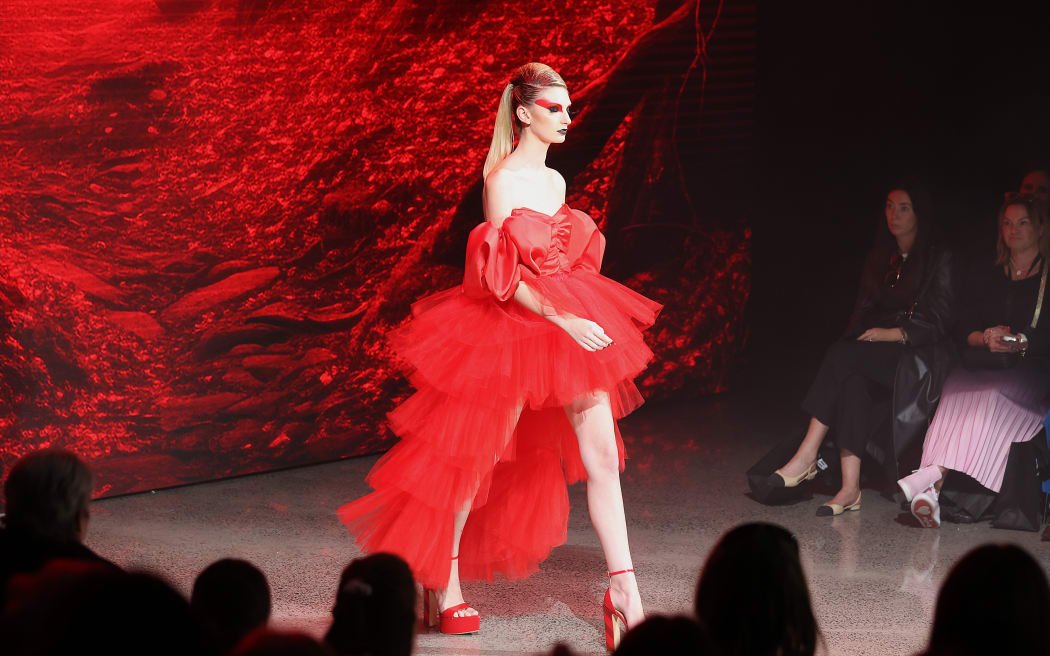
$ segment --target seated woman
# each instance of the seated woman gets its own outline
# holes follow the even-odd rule
[[[862,456],[870,456],[894,474],[900,453],[923,434],[947,369],[942,352],[948,341],[943,339],[952,303],[950,255],[932,239],[932,210],[928,195],[912,185],[897,185],[888,193],[885,206],[886,230],[882,230],[864,265],[856,308],[845,338],[831,345],[802,406],[812,416],[805,437],[792,459],[768,478],[768,484],[775,487],[793,487],[816,476],[818,449],[829,432],[841,454],[842,487],[830,501],[817,509],[817,516],[829,516],[860,509],[860,473]],[[885,419],[892,419],[891,444],[885,444],[874,429],[885,425]],[[889,397],[890,407],[878,398]]]
[[[996,266],[977,273],[962,294],[969,300],[963,307],[960,325],[966,341],[962,367],[957,368],[944,384],[943,397],[925,439],[921,469],[897,482],[911,504],[911,512],[926,527],[940,526],[938,492],[948,469],[964,472],[995,493],[1001,488],[1011,443],[1032,440],[1050,406],[1050,318],[1042,307],[1047,281],[1047,255],[1050,248],[1050,229],[1043,204],[1033,195],[1014,195],[1000,209]]]

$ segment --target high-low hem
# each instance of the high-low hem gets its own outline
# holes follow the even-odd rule
[[[583,397],[606,392],[614,421],[636,409],[643,400],[633,381],[654,357],[640,332],[653,323],[662,306],[598,273],[604,240],[588,216],[564,206],[554,216],[521,212],[506,220],[502,229],[484,223],[472,232],[464,284],[429,296],[413,305],[413,319],[387,336],[401,366],[417,391],[388,415],[390,428],[402,439],[376,463],[366,480],[375,491],[340,508],[337,513],[365,552],[389,551],[405,558],[422,584],[440,589],[447,584],[451,565],[454,513],[470,506],[459,549],[459,573],[463,580],[523,579],[533,573],[552,548],[565,542],[569,509],[567,485],[586,479],[577,440],[564,408]],[[598,323],[613,342],[599,351],[588,351],[546,319],[527,310],[509,296],[523,281],[549,312],[579,316]],[[626,455],[619,430],[614,428],[621,471]],[[547,240],[552,245],[545,252],[527,247]],[[528,253],[542,261],[523,262],[522,251]]]

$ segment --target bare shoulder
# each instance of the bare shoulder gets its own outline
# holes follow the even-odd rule
[[[514,208],[514,190],[517,183],[517,179],[513,172],[505,169],[497,168],[485,178],[483,200],[485,218],[499,228],[504,220]]]
[[[553,189],[564,199],[566,188],[566,183],[564,178],[556,169],[548,169]]]
[[[499,194],[506,195],[515,184],[516,178],[514,171],[503,168],[495,168],[486,178],[484,184],[486,194]]]

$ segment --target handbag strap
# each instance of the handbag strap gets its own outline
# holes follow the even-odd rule
[[[1048,268],[1047,263],[1044,259],[1042,270],[1041,280],[1033,317],[1030,328],[1034,330],[1037,326],[1040,316],[1044,298],[1048,274]]]

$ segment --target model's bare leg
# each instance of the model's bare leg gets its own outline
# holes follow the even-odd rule
[[[445,589],[436,593],[439,609],[443,610],[464,602],[461,587],[458,569],[458,559],[452,561],[449,581]],[[454,533],[453,552],[449,556],[458,555],[463,530],[469,514],[472,501],[468,501],[459,512],[454,514]],[[453,616],[458,617],[477,615],[478,611],[472,608],[467,608],[456,612]]]
[[[860,480],[861,458],[846,449],[842,449],[840,455],[842,475],[842,485],[838,493],[828,502],[844,506],[852,504],[856,501],[860,493]]]
[[[464,602],[459,575],[458,560],[452,560],[449,580],[445,590],[435,591],[439,608],[443,610]],[[454,538],[452,551],[450,557],[459,555],[461,538],[472,504],[472,500],[468,500],[461,509],[454,516]],[[478,611],[471,607],[455,612],[454,617],[460,617],[477,615]],[[524,406],[522,401],[513,411],[515,417],[519,417]]]
[[[817,458],[819,448],[830,428],[815,418],[811,418],[808,428],[803,441],[794,455],[787,464],[780,468],[781,473],[788,477],[795,477],[800,475],[808,469]]]
[[[587,493],[590,517],[596,531],[610,572],[633,569],[628,539],[619,475],[619,462],[614,425],[608,395],[602,391],[591,396],[578,399],[564,409],[577,436],[582,460],[588,476]],[[610,578],[612,602],[623,613],[629,627],[635,626],[645,618],[634,574],[623,574]]]

